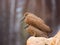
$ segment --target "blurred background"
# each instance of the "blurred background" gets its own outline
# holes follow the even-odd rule
[[[0,0],[0,45],[26,45],[26,41],[29,36],[30,35],[26,32],[24,28],[25,24],[22,20],[22,22],[19,21],[22,19],[25,12],[30,12],[38,16],[43,19],[46,23],[48,25],[53,29],[53,32],[49,35],[52,36],[56,34],[56,33],[60,28],[60,0]]]

